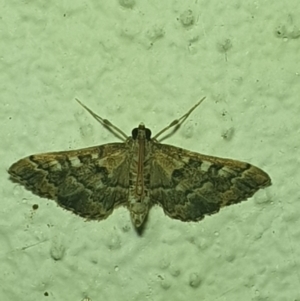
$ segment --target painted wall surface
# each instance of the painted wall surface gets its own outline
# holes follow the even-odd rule
[[[299,1],[174,1],[152,1],[118,0],[110,1],[2,1],[0,27],[0,124],[0,187],[1,195],[0,220],[0,300],[20,301],[57,300],[71,301],[124,300],[257,300],[300,300],[299,252],[300,248],[299,194],[300,64],[299,56],[300,40]],[[159,207],[152,208],[143,233],[139,236],[132,226],[127,208],[119,208],[105,221],[89,222],[57,206],[54,201],[40,198],[9,180],[7,169],[16,160],[35,153],[75,149],[118,141],[77,104],[76,97],[102,117],[106,118],[129,134],[142,121],[155,133],[186,112],[203,96],[208,97],[176,133],[162,142],[206,154],[250,162],[268,172],[274,185],[259,192],[246,202],[228,207],[198,223],[185,223],[168,218]]]

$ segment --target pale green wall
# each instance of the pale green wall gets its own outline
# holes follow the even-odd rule
[[[179,300],[287,300],[299,300],[299,211],[299,189],[300,67],[299,58],[300,40],[299,1],[155,1],[75,1],[14,1],[2,1],[0,25],[0,118],[1,122],[0,167],[1,206],[0,211],[0,299],[14,301],[57,300],[80,301],[88,296],[92,301]],[[142,121],[155,133],[185,112],[203,96],[208,97],[176,134],[164,142],[206,154],[251,162],[269,172],[274,185],[258,193],[247,202],[227,208],[199,223],[184,223],[169,219],[160,208],[152,208],[143,236],[138,236],[132,227],[128,211],[120,208],[103,222],[88,222],[56,206],[55,202],[39,198],[8,180],[7,169],[17,159],[34,153],[81,148],[111,142],[116,140],[74,101],[76,97],[100,115],[114,123],[129,135],[132,128]],[[34,203],[39,205],[37,212],[32,209]]]

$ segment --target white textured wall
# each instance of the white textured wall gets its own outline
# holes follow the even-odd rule
[[[128,300],[272,300],[289,301],[300,300],[299,244],[300,236],[299,164],[300,118],[300,67],[299,58],[300,40],[299,1],[229,1],[148,1],[122,0],[118,1],[14,1],[2,1],[0,27],[0,105],[1,134],[0,187],[0,300],[19,301],[62,300],[67,301]],[[227,208],[199,223],[183,223],[166,217],[160,207],[152,209],[143,235],[138,237],[131,224],[129,214],[125,208],[116,210],[106,221],[88,222],[56,206],[54,201],[39,198],[9,180],[6,170],[17,159],[34,153],[81,148],[116,140],[73,100],[77,97],[101,116],[109,119],[130,135],[131,129],[143,120],[154,133],[182,114],[206,94],[207,99],[193,114],[180,130],[165,142],[206,154],[248,161],[268,171],[274,185],[258,193],[247,202]],[[194,20],[189,26],[189,9]],[[31,209],[34,204],[38,204],[38,210]]]

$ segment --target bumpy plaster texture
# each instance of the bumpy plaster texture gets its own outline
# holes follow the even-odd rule
[[[298,58],[300,24],[295,13],[298,3],[254,3],[250,1],[224,3],[217,1],[144,1],[115,1],[73,1],[57,3],[8,3],[1,6],[1,110],[0,179],[1,183],[0,236],[0,300],[7,300],[191,300],[299,300],[299,273],[299,162],[297,153],[299,148],[299,62]],[[8,179],[7,168],[17,159],[35,153],[74,149],[116,141],[114,137],[85,113],[73,99],[76,97],[129,134],[142,120],[155,134],[204,96],[208,98],[175,134],[163,142],[206,154],[251,162],[269,172],[273,183],[271,187],[259,192],[247,202],[229,207],[198,223],[185,223],[167,218],[160,208],[152,208],[142,234],[135,232],[126,209],[119,208],[106,221],[88,222],[56,206],[55,202],[37,197]]]

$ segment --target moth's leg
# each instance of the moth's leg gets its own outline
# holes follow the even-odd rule
[[[153,137],[152,139],[156,139],[162,134],[166,131],[175,126],[180,127],[181,125],[195,109],[203,102],[206,97],[204,97],[196,104],[186,113],[178,119],[176,119],[170,123],[167,127],[164,128]]]
[[[126,141],[128,137],[123,131],[111,123],[109,120],[105,119],[104,119],[95,113],[90,109],[82,103],[76,98],[76,101],[93,116],[98,122],[115,135],[119,138],[124,141]]]

